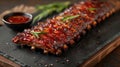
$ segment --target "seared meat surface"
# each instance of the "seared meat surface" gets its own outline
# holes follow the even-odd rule
[[[55,54],[57,55],[62,53],[62,51],[65,51],[70,45],[74,44],[75,40],[79,39],[81,35],[85,33],[87,28],[88,31],[92,26],[96,26],[96,24],[108,17],[113,13],[116,11],[116,6],[115,4],[111,2],[107,2],[91,1],[84,1],[73,5],[69,8],[67,9],[62,13],[56,16],[51,19],[48,19],[44,22],[39,22],[38,25],[35,26],[30,29],[25,29],[24,32],[20,33],[19,33],[13,38],[13,42],[17,44],[31,46],[31,49],[35,49],[36,48],[44,50],[44,53],[50,53]]]

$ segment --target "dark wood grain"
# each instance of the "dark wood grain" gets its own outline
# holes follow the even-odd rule
[[[81,65],[81,67],[94,67],[95,66],[95,67],[106,67],[108,64],[111,65],[111,63],[110,62],[117,62],[118,63],[118,61],[114,60],[115,58],[117,59],[120,60],[120,54],[119,53],[120,52],[120,37],[119,37],[111,42],[111,43],[108,44],[108,45],[103,48],[104,48],[97,52],[98,52],[87,60],[87,61],[86,61]],[[115,65],[115,63],[112,64]],[[118,49],[117,47],[119,47]],[[116,50],[114,50],[115,48]],[[104,60],[103,58],[105,58]],[[106,56],[108,56],[106,57]],[[111,56],[113,56],[111,57]],[[104,66],[104,65],[106,65]],[[117,48],[117,49],[116,48]],[[114,51],[113,50],[114,50]],[[112,51],[113,51],[113,52]],[[112,52],[112,53],[111,52]],[[110,54],[109,54],[110,53]],[[117,54],[116,54],[117,53]],[[115,56],[114,56],[115,55]],[[112,57],[113,57],[113,58]],[[114,58],[114,59],[113,58]],[[103,59],[103,60],[102,60]],[[102,60],[102,61],[101,61]],[[101,61],[101,62],[100,62]],[[100,63],[99,62],[100,62]],[[97,64],[97,65],[96,64]],[[120,65],[120,64],[119,64]],[[109,67],[109,66],[108,66]],[[119,66],[118,67],[119,67]]]
[[[0,56],[0,67],[19,67],[21,66],[13,62],[2,56]]]
[[[112,53],[108,54],[104,59],[97,64],[96,65],[95,67],[120,67],[120,45],[119,47],[115,49]]]

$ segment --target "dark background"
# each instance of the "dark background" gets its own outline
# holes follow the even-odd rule
[[[81,0],[0,0],[0,13],[8,9],[10,9],[16,6],[17,5],[26,4],[24,5],[33,6],[43,4],[48,4],[49,3],[56,2],[67,1],[71,1],[73,4],[73,2],[77,2]]]

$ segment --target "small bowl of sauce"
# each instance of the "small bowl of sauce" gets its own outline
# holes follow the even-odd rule
[[[32,22],[32,15],[28,13],[16,12],[12,13],[10,13],[4,16],[2,20],[6,26],[7,26],[13,30],[16,31],[22,31],[26,28],[29,28]]]

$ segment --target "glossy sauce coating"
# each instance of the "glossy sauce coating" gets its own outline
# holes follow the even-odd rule
[[[60,50],[64,50],[64,47],[66,43],[69,47],[69,45],[74,43],[74,41],[73,40],[79,36],[87,27],[87,26],[92,24],[92,22],[96,21],[98,18],[103,16],[107,13],[112,9],[112,6],[109,6],[108,3],[104,2],[92,1],[88,1],[84,2],[81,2],[77,4],[74,4],[73,6],[66,10],[62,13],[57,16],[56,16],[51,19],[46,20],[44,23],[38,23],[38,25],[31,28],[32,29],[27,29],[23,31],[25,32],[20,33],[15,37],[13,38],[13,42],[20,44],[24,44],[25,45],[27,44],[29,46],[34,46],[34,47],[42,49],[54,54],[59,54],[56,52],[60,52]],[[31,31],[38,32],[39,32],[43,31],[47,33],[48,34],[38,34],[39,38],[36,38],[32,33],[31,35]],[[79,16],[73,19],[67,20],[68,21],[63,21],[61,20],[67,16],[76,16],[74,15],[79,15]]]

